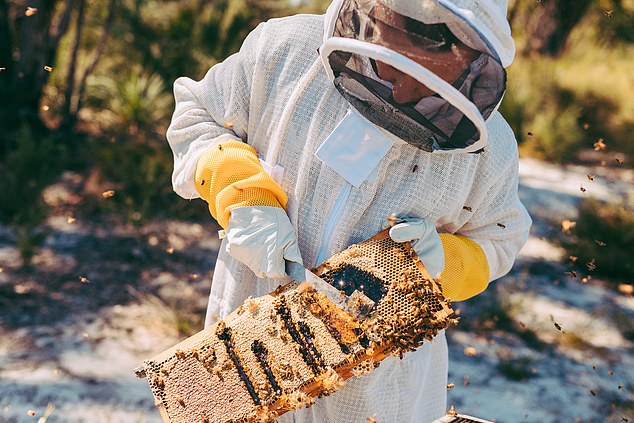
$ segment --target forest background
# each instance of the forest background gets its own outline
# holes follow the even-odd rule
[[[142,284],[143,267],[167,259],[180,269],[214,265],[212,256],[202,259],[155,229],[168,220],[208,225],[211,220],[203,202],[178,200],[171,187],[172,156],[164,136],[173,108],[172,81],[183,75],[199,80],[209,68],[238,50],[247,33],[263,20],[296,13],[322,13],[328,1],[183,0],[0,0],[0,245],[9,256],[0,257],[0,334],[33,327],[65,318],[89,309],[141,301],[170,311],[169,319],[180,337],[198,331],[202,320],[200,301],[193,306],[174,292],[167,295]],[[513,128],[523,158],[546,162],[563,169],[580,166],[631,175],[633,165],[634,89],[634,0],[510,0],[509,15],[517,48],[517,58],[509,70],[509,85],[501,110]],[[566,252],[561,261],[571,274],[590,274],[617,295],[632,296],[634,225],[632,195],[608,202],[590,198],[577,203],[574,221],[554,215],[544,217],[550,224],[543,235]],[[103,228],[104,235],[89,243],[90,256],[69,258],[75,269],[63,271],[44,258],[48,247],[62,248],[54,240],[60,225]],[[86,260],[116,266],[101,273],[122,282],[96,287],[97,274],[79,270]],[[626,340],[634,340],[632,316],[626,314],[622,323]],[[135,243],[140,239],[161,251],[139,253]],[[631,399],[616,405],[616,409],[633,411]],[[86,299],[99,291],[103,299],[93,303]],[[70,277],[80,280],[80,288],[68,286]],[[528,371],[513,364],[509,372]],[[189,280],[200,278],[192,270]],[[586,187],[594,178],[587,174]]]
[[[201,208],[175,199],[170,184],[172,158],[164,136],[173,108],[172,82],[180,75],[200,79],[209,68],[239,49],[246,34],[263,20],[292,13],[322,13],[329,3],[323,0],[291,1],[218,0],[214,1],[84,0],[52,0],[31,2],[0,0],[0,45],[8,47],[0,49],[0,165],[4,177],[0,189],[0,219],[15,229],[23,258],[27,264],[40,238],[35,230],[48,214],[41,192],[68,169],[84,178],[86,211],[114,213],[122,219],[136,223],[152,217],[187,218],[202,217]],[[511,0],[509,14],[518,49],[517,59],[509,70],[509,87],[501,109],[514,130],[523,155],[560,163],[605,161],[607,166],[632,167],[634,112],[632,60],[634,56],[634,7],[631,0]],[[102,187],[117,187],[117,194],[108,202],[99,201]],[[602,266],[605,271],[618,270]]]

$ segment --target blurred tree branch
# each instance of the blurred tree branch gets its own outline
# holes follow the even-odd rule
[[[66,129],[72,129],[76,123],[78,114],[82,107],[85,100],[86,86],[88,78],[95,70],[102,56],[108,41],[114,19],[116,4],[116,0],[110,0],[108,7],[104,25],[101,34],[88,65],[86,66],[78,83],[78,87],[76,90],[77,60],[78,55],[82,47],[82,35],[85,22],[85,4],[86,0],[77,0],[80,2],[77,14],[75,35],[71,49],[71,57],[69,62],[64,96],[65,100],[62,112],[62,120],[60,127]]]
[[[78,0],[79,4],[76,19],[75,32],[71,48],[71,53],[66,78],[66,84],[64,98],[64,105],[62,111],[62,128],[72,128],[74,122],[74,118],[71,109],[75,84],[75,79],[77,63],[77,58],[80,48],[85,16],[85,0]]]
[[[66,0],[64,11],[60,15],[57,21],[51,28],[50,32],[50,36],[56,44],[58,43],[61,38],[66,32],[69,26],[73,8],[74,4],[74,0]]]
[[[94,53],[90,63],[85,70],[80,81],[76,105],[73,112],[74,118],[75,120],[78,113],[82,108],[85,97],[87,79],[95,70],[101,58],[110,35],[114,19],[116,4],[117,6],[116,0],[110,0],[107,17],[104,26],[97,48]]]
[[[593,0],[556,0],[524,1],[520,0],[513,3],[508,14],[513,25],[526,29],[527,40],[522,53],[527,54],[534,52],[545,55],[556,56],[562,52],[569,34],[587,12]]]

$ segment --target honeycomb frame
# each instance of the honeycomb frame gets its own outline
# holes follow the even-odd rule
[[[352,294],[348,298],[365,298],[367,302],[362,314],[352,314],[336,305],[310,285],[291,282],[262,297],[250,299],[224,319],[145,362],[143,369],[164,422],[183,423],[268,422],[287,412],[314,403],[314,398],[332,394],[342,387],[348,378],[369,373],[390,355],[401,357],[434,337],[438,332],[455,322],[450,304],[442,295],[441,287],[428,273],[408,243],[395,243],[384,230],[370,239],[350,247],[313,269],[314,273],[336,287],[340,286]],[[348,280],[335,280],[332,275],[344,275]]]

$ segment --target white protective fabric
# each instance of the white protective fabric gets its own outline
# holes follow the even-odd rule
[[[390,229],[389,234],[394,241],[399,242],[414,241],[411,245],[416,253],[431,276],[435,278],[443,271],[445,263],[443,246],[442,242],[434,225],[425,219],[417,218],[419,219],[403,219],[405,222],[397,224]]]
[[[248,36],[239,52],[212,68],[200,82],[181,77],[174,84],[176,107],[167,136],[174,154],[173,186],[176,192],[184,198],[198,198],[194,184],[194,170],[200,154],[212,144],[231,139],[247,141],[271,164],[285,167],[281,185],[289,197],[287,212],[298,233],[298,241],[305,267],[315,266],[319,255],[327,257],[379,232],[388,216],[394,213],[425,218],[442,232],[459,233],[472,239],[482,246],[490,266],[492,280],[506,274],[510,269],[517,253],[527,239],[530,220],[517,195],[518,163],[516,143],[511,129],[497,111],[487,122],[489,145],[481,154],[440,154],[427,153],[397,139],[379,164],[359,187],[354,187],[313,154],[347,113],[349,106],[328,79],[316,52],[322,41],[324,16],[300,15],[270,21],[260,25]],[[319,399],[312,408],[284,417],[285,421],[318,422],[363,422],[375,412],[377,422],[428,422],[445,413],[447,365],[447,348],[443,333],[403,359],[388,358],[373,374],[349,381],[343,389],[329,397]],[[278,281],[258,279],[249,268],[226,253],[224,239],[218,256],[210,294],[206,326],[225,316],[250,296],[262,295],[276,289]]]
[[[287,277],[287,271],[292,271],[291,275],[295,280],[302,281],[304,274],[301,255],[297,242],[295,230],[290,221],[284,209],[279,207],[257,206],[242,207],[232,210],[229,220],[229,225],[225,232],[227,240],[226,246],[228,254],[248,266],[257,277],[277,279]],[[299,266],[287,266],[287,262],[295,263]]]

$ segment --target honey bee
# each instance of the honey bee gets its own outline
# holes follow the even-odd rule
[[[567,233],[569,233],[571,229],[572,229],[576,226],[576,222],[575,221],[571,221],[567,219],[564,219],[561,223],[562,232]]]
[[[154,384],[160,389],[164,389],[165,385],[165,382],[163,378],[158,375],[157,374],[154,378]]]
[[[253,314],[260,306],[257,301],[256,301],[252,298],[247,298],[247,299],[244,303],[244,304],[249,312],[249,313]]]
[[[593,145],[595,151],[602,151],[606,149],[606,145],[603,139],[601,138],[599,138]]]
[[[312,292],[314,289],[311,285],[305,282],[298,286],[297,290],[299,294],[303,294]]]
[[[322,388],[327,392],[332,393],[338,390],[343,387],[345,383],[340,377],[332,368],[328,368],[327,372],[325,373],[321,382],[322,384]]]

